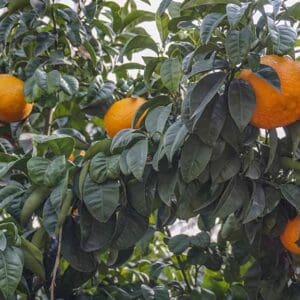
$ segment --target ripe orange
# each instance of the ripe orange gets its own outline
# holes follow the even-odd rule
[[[104,117],[104,126],[106,131],[111,138],[116,135],[119,131],[123,129],[130,128],[134,116],[137,111],[144,102],[145,104],[145,99],[141,98],[125,98],[116,102],[111,106],[107,112]],[[137,121],[137,127],[139,127],[144,115]]]
[[[300,254],[300,247],[296,243],[300,238],[300,216],[297,216],[297,217],[291,220],[289,220],[283,232],[280,237],[282,243],[287,250],[296,254]]]
[[[275,55],[266,55],[261,58],[260,62],[273,68],[277,73],[280,79],[281,87],[281,91],[278,90],[265,80],[256,75],[250,70],[242,70],[239,78],[246,80],[253,87],[256,97],[256,108],[250,123],[259,128],[264,128],[269,129],[288,125],[296,121],[300,118],[300,87],[299,83],[300,79],[300,62],[295,61],[288,57],[282,57]]]
[[[0,121],[5,122],[12,122],[19,121],[24,119],[31,113],[33,106],[32,104],[26,102],[24,96],[23,92],[24,82],[21,80],[11,75],[7,74],[0,74]]]

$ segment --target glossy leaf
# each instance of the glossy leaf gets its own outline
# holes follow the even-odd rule
[[[255,109],[256,105],[256,100],[255,95],[252,89],[249,84],[242,80],[235,80],[230,83],[228,94],[228,100],[229,110],[231,115],[237,126],[241,132],[243,131],[250,121]]]
[[[93,181],[89,175],[87,175],[84,183],[83,192],[83,200],[88,210],[93,217],[100,222],[107,222],[111,217],[119,204],[119,200],[120,194],[119,189],[120,185],[118,181],[107,181],[101,184],[98,184]]]

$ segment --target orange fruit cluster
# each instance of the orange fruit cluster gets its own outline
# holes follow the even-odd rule
[[[271,129],[288,125],[300,119],[300,62],[295,61],[288,57],[282,57],[275,55],[266,55],[261,58],[260,63],[272,67],[277,72],[281,85],[281,91],[278,90],[264,79],[256,75],[250,70],[241,70],[240,78],[247,81],[253,88],[256,98],[256,108],[250,123],[259,128]]]
[[[115,102],[112,106],[111,106],[107,112],[104,117],[104,127],[106,131],[111,138],[115,136],[117,133],[123,129],[130,128],[135,114],[141,105],[145,103],[145,99],[141,98],[125,98]],[[140,127],[144,114],[137,123],[136,128]]]
[[[0,121],[5,122],[13,122],[22,120],[29,116],[32,110],[33,106],[32,104],[26,102],[23,91],[24,86],[24,82],[14,76],[7,74],[0,74]]]

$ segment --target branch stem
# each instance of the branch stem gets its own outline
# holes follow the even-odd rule
[[[62,228],[60,228],[58,236],[58,247],[55,262],[52,273],[52,279],[50,287],[50,300],[55,300],[55,294],[56,280],[56,276],[58,271],[60,260],[61,251],[62,235]]]

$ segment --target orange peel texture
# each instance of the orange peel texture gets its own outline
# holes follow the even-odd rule
[[[5,122],[14,122],[22,120],[29,116],[32,110],[33,106],[32,104],[26,102],[23,91],[24,86],[24,82],[16,77],[8,74],[0,74],[0,121]]]
[[[135,114],[142,104],[143,104],[147,101],[142,98],[125,98],[115,102],[112,106],[111,106],[107,112],[104,117],[104,127],[110,138],[114,137],[117,133],[123,129],[130,128]],[[144,117],[145,117],[145,112],[140,118],[136,124],[136,128],[139,128]]]
[[[300,216],[297,216],[296,218],[289,220],[283,232],[280,237],[282,243],[285,248],[291,252],[295,254],[300,254],[300,247],[296,243],[300,238]]]
[[[261,58],[260,63],[272,67],[277,73],[279,77],[281,86],[281,92],[265,80],[256,75],[250,70],[242,70],[239,78],[248,82],[253,88],[256,98],[256,107],[250,123],[259,128],[271,129],[288,125],[297,121],[300,117],[300,62],[295,61],[288,57],[282,57],[275,55],[266,55]]]

